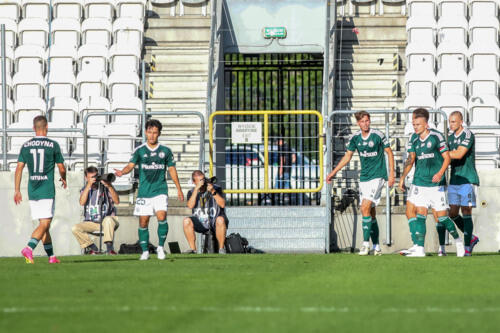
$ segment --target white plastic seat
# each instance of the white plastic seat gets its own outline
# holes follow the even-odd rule
[[[6,64],[6,75],[9,76],[13,75],[15,68],[15,53],[12,48],[8,47],[5,48]],[[1,83],[1,79],[0,77],[0,81]],[[0,75],[1,77],[1,73]]]
[[[113,44],[109,50],[109,60],[111,71],[120,71],[124,72],[126,71],[139,72],[140,61],[141,57],[141,48],[134,48],[127,44]]]
[[[63,97],[50,98],[48,110],[48,117],[51,123],[61,128],[67,127],[71,127],[75,125],[78,113],[78,105],[77,101],[71,98]]]
[[[432,0],[407,0],[408,12],[409,17],[414,17],[418,16],[423,17],[428,17],[435,18],[437,12],[436,3]]]
[[[412,16],[407,20],[406,29],[408,36],[408,43],[428,44],[429,43],[436,44],[436,31],[437,25],[434,17],[420,16]]]
[[[500,0],[469,0],[469,6],[470,16],[484,17],[491,16],[496,17],[498,14],[498,9],[500,4]]]
[[[108,124],[105,128],[104,133],[107,138],[106,143],[106,151],[105,164],[106,168],[110,173],[114,168],[121,169],[128,163],[130,156],[134,149],[134,137],[135,139],[137,130],[135,125],[131,124],[124,124],[120,123],[118,124]],[[132,172],[124,176],[117,178],[113,185],[113,186],[119,190],[124,190],[131,189],[133,184],[133,174]],[[124,139],[128,137],[130,139]]]
[[[468,107],[468,103],[466,98],[462,95],[442,95],[437,98],[436,103],[436,109],[440,110],[445,112],[448,118],[451,113],[455,111],[459,111],[465,116],[467,112]],[[436,119],[439,123],[437,127],[439,128],[443,128],[443,120],[439,117]]]
[[[493,16],[487,16],[483,17],[473,16],[469,21],[469,36],[471,43],[486,43],[493,44],[498,43],[498,32],[500,23],[498,18]]]
[[[107,77],[105,73],[98,73],[91,71],[80,71],[77,76],[77,94],[80,99],[83,99],[87,97],[106,96],[106,91]]]
[[[81,21],[83,14],[83,6],[84,0],[52,0],[53,10],[53,14],[54,18],[66,18],[75,19]]]
[[[101,44],[83,44],[78,50],[78,65],[79,71],[95,72],[99,73],[108,71],[108,48]]]
[[[467,83],[469,87],[469,94],[472,96],[497,95],[499,90],[500,84],[500,76],[498,71],[484,70],[480,68],[479,69],[475,69],[469,72],[468,76]]]
[[[6,121],[7,119],[6,127],[10,127],[8,126],[12,123],[14,112],[14,105],[11,99],[6,99],[6,115],[7,113]],[[0,109],[0,128],[3,128],[3,112],[1,106]],[[2,142],[0,137],[0,143]],[[1,151],[1,146],[0,149]]]
[[[467,75],[465,71],[456,70],[452,70],[442,69],[437,73],[436,78],[436,83],[438,96],[449,95],[455,95],[466,96],[466,89]]]
[[[17,72],[22,72],[35,73],[44,74],[46,67],[46,58],[47,58],[45,50],[41,46],[37,45],[22,45],[17,47],[14,53],[15,57],[15,65]]]
[[[102,138],[104,134],[104,125],[100,124],[89,124],[87,127],[87,134],[90,138],[87,141],[88,163],[96,165],[100,163],[101,159],[102,143]],[[83,136],[78,136],[73,139],[74,145],[74,149],[71,155],[71,161],[70,165],[73,170],[78,170],[83,171],[84,159],[84,143]],[[77,124],[77,128],[83,128],[83,123]]]
[[[409,96],[417,95],[430,96],[435,96],[435,83],[436,79],[434,73],[429,72],[427,73],[424,72],[411,70],[406,73],[405,78],[406,95]]]
[[[447,17],[456,17],[454,18],[461,17],[466,18],[468,13],[468,7],[467,0],[438,0],[438,15],[440,18]]]
[[[51,69],[56,69],[59,71],[72,72],[74,75],[76,67],[75,65],[77,57],[77,50],[70,46],[63,45],[57,44],[59,45],[53,45],[49,48],[47,52],[48,58],[48,62]]]
[[[79,106],[80,122],[84,122],[86,115],[91,113],[106,112],[111,112],[111,106],[109,101],[106,97],[97,96],[95,97],[88,97],[84,98],[80,101]],[[107,124],[109,116],[92,116],[87,119],[87,125],[102,125]]]
[[[405,53],[406,53],[407,63],[408,70],[416,70],[426,72],[430,72],[434,73],[435,69],[436,47],[431,43],[423,44],[411,43],[407,45]]]
[[[120,115],[120,112],[133,111],[141,112],[143,108],[141,99],[136,97],[132,98],[125,98],[113,100],[111,106],[111,110],[117,114],[112,117],[113,123],[128,124],[133,124],[137,126],[136,130],[139,130],[140,124],[140,116],[128,115]]]
[[[7,48],[9,48],[13,49],[16,47],[17,43],[17,38],[18,26],[16,22],[14,20],[6,18],[0,18],[0,25],[5,25],[5,36],[6,41],[5,43]]]
[[[470,65],[471,69],[482,69],[486,71],[498,71],[499,67],[500,52],[500,48],[496,44],[488,43],[474,43],[469,46],[469,53]]]
[[[137,73],[133,72],[112,72],[108,80],[108,86],[109,96],[111,100],[132,97],[137,97],[140,85],[140,81]]]
[[[461,43],[466,44],[468,39],[468,22],[465,17],[461,16],[445,16],[441,17],[437,23],[438,34],[438,43]]]
[[[10,133],[8,141],[8,149],[7,153],[8,157],[8,164],[10,171],[14,171],[16,166],[19,154],[23,144],[34,136],[30,136],[30,133]],[[11,123],[10,128],[32,128],[33,124],[17,123]]]
[[[119,18],[114,21],[113,26],[113,38],[115,44],[127,44],[133,48],[138,48],[142,49],[144,24],[143,21],[133,18]]]
[[[64,45],[69,46],[74,48],[78,48],[80,44],[80,23],[78,20],[69,18],[57,18],[52,21],[51,31],[52,39],[52,44],[59,45]]]
[[[454,43],[440,43],[437,49],[437,64],[438,70],[444,69],[451,70],[463,71],[467,70],[467,62],[468,50],[466,44]]]
[[[176,16],[176,5],[177,0],[151,0],[152,5],[153,4],[160,5],[168,5],[169,8],[170,6],[170,16]],[[341,7],[341,16],[344,16],[344,6],[342,5],[337,4],[337,9],[340,5]],[[337,0],[337,3],[341,2],[340,1],[344,2],[344,0]]]
[[[144,22],[146,13],[146,0],[116,0],[116,14],[117,18],[125,18],[125,17],[138,19]]]
[[[422,95],[414,94],[414,95],[406,97],[404,103],[404,109],[408,110],[412,110],[423,107],[423,108],[430,109],[434,109],[435,107],[435,100],[433,96],[429,95]]]
[[[46,48],[48,40],[48,33],[49,27],[47,21],[39,18],[26,18],[21,21],[18,26],[18,30],[19,44],[22,45],[30,45],[28,44],[37,45]]]
[[[12,94],[13,84],[12,79],[10,75],[6,75],[6,93],[7,99],[11,99],[12,98]],[[2,78],[0,74],[0,98],[1,98],[3,93],[1,87],[2,82]],[[0,105],[0,110],[1,108],[1,104]],[[1,100],[0,102],[1,103]]]
[[[21,124],[28,128],[32,128],[33,124],[33,118],[39,115],[45,114],[46,108],[46,104],[44,100],[40,98],[25,98],[16,100],[14,107],[16,123]]]
[[[484,95],[480,96],[474,96],[469,99],[468,107],[469,109],[469,116],[470,122],[472,126],[494,125],[498,125],[499,120],[500,102],[498,96],[492,95]]]
[[[18,22],[20,17],[20,10],[21,12],[20,2],[15,0],[3,0],[0,4],[0,18],[4,18],[14,20],[12,21]]]
[[[84,20],[81,27],[82,37],[82,44],[100,44],[109,47],[112,43],[112,39],[111,35],[112,31],[112,24],[107,20],[103,18],[89,18]]]
[[[24,18],[39,18],[48,21],[50,14],[50,0],[22,0],[22,9]]]
[[[47,84],[47,88],[46,94],[49,99],[56,97],[61,97],[72,98],[75,96],[75,92],[76,80],[74,74],[71,72],[62,71],[55,69],[47,74],[46,80]]]
[[[31,97],[42,98],[44,95],[44,89],[45,83],[41,74],[25,71],[15,73],[13,79],[13,83],[14,95],[17,108],[17,103],[21,100],[25,98],[33,98]]]
[[[85,14],[85,18],[102,18],[107,20],[111,22],[114,18],[115,14],[115,0],[85,0],[84,2]]]
[[[190,7],[199,8],[199,12],[201,16],[207,16],[207,6],[208,0],[180,0],[180,16],[184,16],[186,11],[185,7]],[[376,1],[372,0],[355,0],[351,2],[357,5],[357,4],[361,4],[361,5],[370,3],[370,14],[375,16]],[[192,14],[192,10],[189,10],[189,14]],[[197,15],[198,11],[195,11],[195,15]],[[351,10],[352,10],[352,5],[350,6]]]

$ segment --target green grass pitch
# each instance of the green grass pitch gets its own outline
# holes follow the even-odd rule
[[[136,255],[109,257],[102,256],[62,257],[60,265],[48,265],[46,257],[35,258],[35,265],[27,265],[22,258],[0,258],[0,332],[218,332],[478,332],[500,332],[500,256],[478,254],[470,258],[445,257],[409,258],[392,255],[377,257],[361,257],[350,254],[310,255],[180,255],[168,256],[166,261],[158,261],[155,256],[146,262],[139,262]]]

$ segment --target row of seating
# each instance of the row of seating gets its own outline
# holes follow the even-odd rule
[[[404,16],[406,13],[406,0],[380,0],[380,2],[377,0],[336,0],[339,16],[354,16],[357,11],[356,7],[361,6],[369,6],[369,14],[373,16],[377,14],[377,1],[378,3],[378,15],[385,15],[384,5],[396,6],[400,5],[400,14]]]
[[[408,0],[408,13],[409,17],[426,17],[429,19],[435,19],[438,17],[457,17],[461,16],[465,18],[470,17],[481,17],[498,16],[498,10],[499,0]]]

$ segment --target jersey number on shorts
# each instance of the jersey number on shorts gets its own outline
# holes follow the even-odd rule
[[[39,168],[38,173],[43,173],[44,167],[44,154],[45,150],[43,149],[30,149],[30,152],[33,156],[33,172],[37,172],[37,155],[39,155],[40,156],[38,166]]]

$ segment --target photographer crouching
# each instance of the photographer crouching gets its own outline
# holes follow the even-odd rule
[[[114,174],[98,175],[98,171],[96,167],[90,166],[85,171],[86,183],[81,192],[79,201],[81,206],[84,206],[84,221],[73,226],[72,231],[82,249],[85,249],[85,254],[98,254],[98,247],[90,240],[89,233],[100,231],[102,226],[103,240],[106,246],[106,254],[112,255],[116,255],[113,246],[114,232],[119,226],[116,214],[115,204],[119,204],[119,196],[111,184],[114,180]]]
[[[210,231],[214,232],[219,246],[218,253],[223,254],[227,253],[224,246],[228,221],[224,211],[225,205],[225,198],[221,187],[215,184],[216,178],[206,178],[202,171],[197,170],[192,173],[192,177],[195,187],[188,192],[187,197],[187,207],[192,209],[192,216],[184,218],[183,227],[185,235],[191,249],[186,253],[196,253],[195,239],[196,240],[195,232],[206,234]]]

